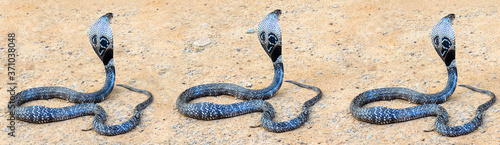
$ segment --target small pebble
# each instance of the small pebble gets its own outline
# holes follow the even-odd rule
[[[338,8],[338,6],[336,5],[333,6],[334,8]]]
[[[247,83],[246,87],[249,88],[253,87],[252,86],[252,84],[251,83]]]
[[[255,32],[255,30],[253,29],[249,29],[245,32],[248,34],[256,33]]]
[[[207,45],[211,43],[211,39],[209,38],[204,38],[200,39],[194,42],[193,45],[197,47],[202,47]]]

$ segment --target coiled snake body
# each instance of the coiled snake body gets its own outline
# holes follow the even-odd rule
[[[106,120],[106,112],[100,105],[94,104],[104,100],[111,92],[113,88],[115,79],[115,70],[113,60],[113,38],[111,28],[109,22],[112,17],[112,13],[108,13],[95,22],[90,29],[89,36],[90,42],[94,50],[105,66],[106,74],[106,80],[104,86],[98,91],[91,93],[82,93],[63,87],[42,87],[27,89],[16,94],[15,99],[11,102],[9,102],[9,109],[16,119],[22,120],[27,122],[36,123],[43,123],[60,121],[87,115],[95,115],[92,125],[93,130],[102,135],[116,135],[125,133],[131,130],[140,123],[141,111],[147,107],[152,102],[153,98],[151,93],[147,91],[133,88],[122,84],[116,84],[132,91],[141,93],[147,95],[148,99],[135,107],[133,117],[126,122],[118,125],[108,125],[104,124]],[[83,103],[61,108],[51,108],[38,105],[23,107],[20,105],[33,100],[50,99],[57,98],[64,99],[70,102],[77,103]]]
[[[475,118],[468,123],[460,126],[450,126],[446,125],[449,117],[447,111],[442,106],[436,105],[446,101],[451,96],[455,89],[457,84],[457,71],[455,61],[455,41],[454,32],[451,23],[454,18],[454,14],[450,14],[445,17],[433,27],[431,35],[433,42],[434,48],[446,65],[448,72],[448,81],[446,87],[440,92],[433,94],[424,94],[405,88],[394,87],[392,88],[380,88],[367,91],[360,94],[353,99],[350,106],[351,114],[357,119],[366,122],[378,124],[386,124],[406,121],[428,116],[437,116],[435,123],[435,129],[439,134],[447,136],[458,136],[470,133],[480,126],[482,122],[484,111],[494,104],[496,99],[495,95],[491,92],[474,88],[466,85],[458,85],[475,91],[489,95],[491,99],[478,107]],[[414,107],[399,109],[394,109],[378,106],[366,108],[361,107],[372,102],[383,100],[393,100],[395,99],[402,99],[413,103],[422,104]]]
[[[272,83],[266,88],[258,90],[252,90],[241,87],[234,84],[224,83],[217,83],[207,84],[191,87],[180,94],[176,102],[177,108],[181,114],[192,118],[206,120],[211,120],[232,117],[253,112],[263,112],[261,120],[261,124],[266,130],[274,132],[283,132],[295,129],[299,127],[307,121],[310,107],[320,100],[322,93],[320,89],[316,87],[304,85],[293,81],[286,81],[302,87],[316,91],[318,94],[313,98],[304,103],[302,111],[298,117],[289,121],[281,122],[271,121],[275,116],[275,112],[273,106],[265,100],[270,98],[278,91],[282,84],[284,73],[281,52],[281,32],[278,21],[278,17],[281,13],[281,10],[276,10],[271,13],[259,23],[258,32],[259,39],[262,46],[273,62],[275,74]],[[189,102],[195,99],[207,96],[217,96],[220,95],[228,95],[233,96],[239,99],[248,100],[239,103],[223,105],[205,102],[190,104]]]

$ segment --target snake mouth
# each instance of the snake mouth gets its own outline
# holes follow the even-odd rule
[[[446,16],[444,16],[452,20],[454,20],[455,16],[455,14],[449,14]]]
[[[113,13],[107,13],[102,17],[107,17],[110,21],[113,17]]]
[[[278,16],[280,16],[282,12],[281,11],[280,9],[277,9],[272,12],[270,13],[273,13],[277,15]]]

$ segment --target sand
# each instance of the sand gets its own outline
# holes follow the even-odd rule
[[[0,1],[0,47],[2,67],[0,71],[1,111],[2,144],[94,144],[99,143],[122,144],[363,144],[484,144],[500,142],[500,106],[496,103],[486,112],[483,125],[470,134],[458,137],[444,137],[435,132],[423,132],[433,128],[435,117],[427,117],[407,122],[385,125],[376,125],[354,120],[348,109],[351,100],[357,95],[367,90],[384,87],[404,87],[427,93],[439,92],[447,82],[445,66],[432,47],[430,36],[431,27],[449,13],[456,13],[456,18],[453,25],[456,36],[456,57],[458,69],[458,82],[499,93],[500,27],[499,1],[473,1],[459,2],[448,0],[417,2],[405,1],[396,2],[390,1],[321,1],[257,1],[253,2],[217,1],[150,1],[146,2],[100,1],[34,1],[28,2]],[[91,127],[92,117],[88,116],[54,123],[38,124],[15,121],[15,137],[10,137],[7,103],[9,99],[8,82],[17,82],[17,91],[40,86],[62,86],[84,92],[92,92],[101,88],[105,79],[103,66],[89,44],[88,33],[91,24],[107,12],[115,13],[111,25],[114,35],[114,55],[117,74],[116,82],[151,91],[155,100],[143,113],[143,122],[133,130],[125,134],[116,136],[102,136],[93,131],[80,131]],[[298,129],[283,133],[268,132],[262,128],[249,128],[258,124],[262,113],[253,113],[232,118],[210,121],[196,120],[182,116],[175,108],[175,101],[183,90],[196,85],[218,82],[232,83],[254,89],[263,88],[270,84],[273,74],[271,62],[259,44],[256,33],[246,34],[249,29],[256,30],[258,22],[275,9],[283,10],[280,21],[283,37],[283,58],[285,70],[285,80],[293,80],[316,86],[322,89],[324,96],[312,109],[310,120]],[[461,125],[471,120],[477,107],[488,100],[488,96],[459,87],[448,101],[442,104],[451,116],[449,125]],[[108,124],[118,124],[128,120],[137,104],[145,100],[146,96],[116,86],[110,96],[100,103],[108,113]],[[275,108],[278,114],[275,120],[284,121],[296,117],[303,102],[314,96],[314,92],[285,83],[275,97],[268,100]],[[8,80],[8,33],[15,33],[16,56],[14,81]],[[53,107],[68,106],[74,104],[60,99],[32,101],[24,105],[43,105]],[[368,105],[402,108],[416,105],[402,100],[375,102]],[[242,101],[230,96],[201,98],[194,102],[207,101],[226,104]]]

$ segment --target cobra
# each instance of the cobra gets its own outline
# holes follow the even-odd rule
[[[151,93],[147,91],[138,89],[121,84],[116,84],[132,91],[147,95],[148,99],[135,107],[133,116],[128,121],[118,125],[105,125],[106,113],[104,109],[95,103],[103,101],[112,91],[115,81],[115,70],[113,58],[113,36],[109,21],[113,17],[112,13],[108,13],[98,19],[91,27],[89,33],[89,39],[93,49],[103,63],[106,71],[106,80],[104,86],[98,91],[90,93],[86,93],[78,92],[68,88],[55,86],[53,87],[44,87],[32,88],[19,92],[15,97],[14,101],[9,104],[16,107],[8,110],[13,113],[16,119],[32,123],[45,123],[65,120],[87,115],[94,115],[94,119],[92,125],[93,130],[102,135],[116,135],[128,132],[140,123],[141,114],[142,110],[152,103],[153,97]],[[64,99],[70,102],[79,103],[71,106],[59,108],[51,108],[38,105],[23,107],[20,106],[27,102],[35,100],[46,100],[56,98]]]
[[[232,117],[254,112],[263,112],[261,119],[261,126],[265,129],[272,132],[283,132],[292,130],[298,128],[308,120],[310,108],[312,106],[321,99],[322,93],[319,88],[302,84],[294,81],[286,81],[301,87],[316,91],[317,95],[303,104],[302,110],[299,116],[289,121],[279,122],[271,121],[275,116],[275,111],[272,105],[265,100],[274,96],[282,85],[284,72],[281,52],[282,50],[282,43],[281,32],[278,20],[281,10],[275,10],[266,16],[258,25],[258,38],[263,48],[271,59],[274,67],[274,78],[271,84],[267,87],[262,89],[256,90],[247,89],[234,84],[226,83],[214,83],[195,86],[183,91],[179,96],[176,102],[177,108],[180,113],[185,116],[197,119],[207,120],[211,120]],[[248,100],[242,102],[225,105],[211,103],[207,102],[195,103],[188,103],[191,101],[198,98],[209,96],[217,96],[220,95],[228,95],[233,96],[239,99]]]
[[[440,20],[432,29],[431,36],[434,48],[445,64],[448,72],[448,81],[446,87],[440,92],[432,94],[425,94],[406,88],[397,87],[387,88],[382,88],[366,91],[360,94],[353,99],[350,105],[350,110],[353,117],[361,121],[377,124],[387,124],[407,121],[428,116],[437,116],[434,126],[436,131],[440,134],[446,136],[458,136],[467,134],[473,131],[482,124],[484,113],[488,108],[494,104],[496,97],[492,92],[475,88],[467,85],[458,85],[478,92],[489,95],[491,99],[478,107],[476,114],[472,121],[466,124],[458,126],[450,126],[446,125],[448,121],[449,116],[446,110],[442,106],[438,105],[448,100],[455,90],[457,83],[457,71],[455,57],[455,37],[451,22],[455,18],[455,14],[449,14]],[[384,100],[393,100],[400,99],[406,100],[412,103],[421,104],[417,106],[400,109],[394,109],[380,106],[361,108],[365,105],[372,102]]]

